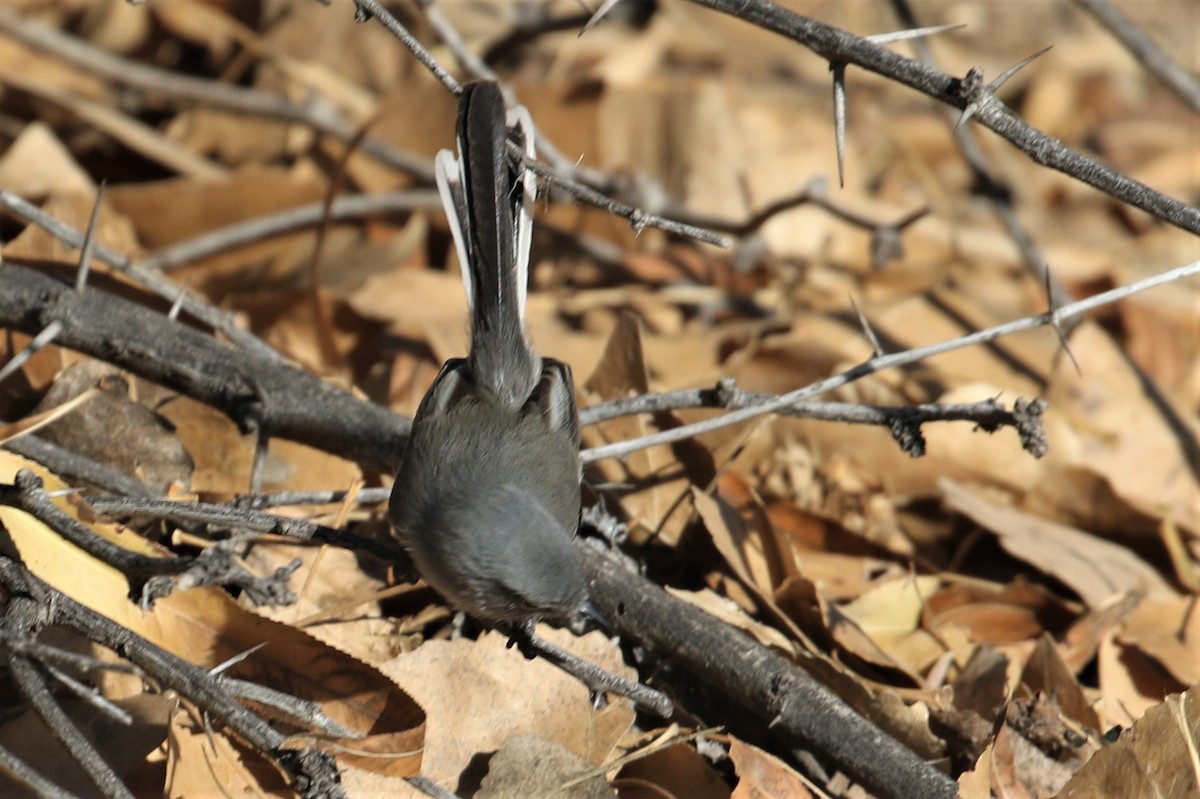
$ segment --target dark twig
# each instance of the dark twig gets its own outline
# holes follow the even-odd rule
[[[538,147],[553,165],[549,166],[527,158],[523,149],[510,141],[510,156],[523,162],[542,179],[562,189],[575,198],[627,219],[638,233],[647,226],[723,247],[732,245],[726,238],[688,224],[665,218],[609,197],[576,178],[583,171],[567,159],[547,140],[538,138]],[[461,90],[460,85],[412,35],[401,23],[374,0],[354,0],[357,10],[375,17],[406,46],[447,89],[457,96]],[[497,76],[491,68],[468,49],[457,31],[432,3],[427,0],[424,5],[431,22],[463,63],[479,77],[495,80]],[[511,90],[507,90],[510,103],[513,98]]]
[[[586,185],[563,176],[552,167],[524,158],[524,154],[513,142],[509,142],[510,154],[523,160],[527,167],[541,178],[565,191],[580,200],[620,217],[627,219],[635,231],[639,233],[648,226],[728,249],[732,243],[728,238],[696,226],[649,213],[635,206],[613,199]]]
[[[18,690],[54,736],[83,770],[102,795],[114,799],[133,799],[133,795],[93,746],[65,713],[49,689],[47,675],[39,663],[27,656],[14,654],[8,657],[7,664]],[[9,600],[4,621],[5,627],[11,631],[36,629],[42,610],[32,598],[18,596]]]
[[[834,126],[835,130],[835,146],[838,172],[839,186],[845,186],[844,176],[846,117],[846,92],[845,87],[846,63],[830,62],[830,69],[832,77]],[[927,28],[913,28],[906,30],[866,36],[865,40],[880,45],[914,39],[918,39],[963,27],[962,25],[945,25]]]
[[[4,448],[45,466],[55,474],[74,484],[84,483],[114,494],[138,497],[156,496],[157,492],[132,476],[111,467],[32,435],[26,435],[3,443]]]
[[[1052,48],[1047,46],[1005,69],[1002,73],[986,85],[982,85],[982,71],[975,68],[971,69],[963,80],[963,84],[971,98],[970,102],[962,112],[955,124],[956,131],[960,128],[987,103],[996,102],[995,92],[1022,69],[1047,52]]]
[[[29,513],[71,543],[100,561],[112,566],[133,580],[145,580],[142,592],[142,604],[147,605],[175,590],[204,585],[222,585],[238,587],[256,604],[288,604],[296,600],[287,587],[287,578],[301,564],[297,560],[265,577],[254,576],[242,566],[235,552],[244,542],[236,538],[207,547],[195,558],[146,556],[127,550],[97,535],[85,525],[58,508],[43,489],[41,479],[28,470],[20,469],[13,485],[0,484],[0,503]]]
[[[955,124],[954,139],[972,172],[977,189],[992,205],[1020,252],[1027,268],[1033,275],[1048,286],[1048,301],[1056,307],[1070,302],[1071,296],[1060,282],[1050,274],[1045,257],[1016,213],[1013,202],[1014,190],[993,172],[971,129]],[[892,5],[903,24],[914,26],[919,24],[908,0],[892,0]],[[925,39],[919,39],[913,43],[918,56],[926,64],[937,66],[932,51]]]
[[[96,512],[115,518],[142,518],[165,519],[177,524],[200,524],[223,529],[275,534],[299,540],[317,540],[340,546],[371,552],[379,557],[393,560],[403,556],[403,550],[396,544],[362,536],[299,519],[265,513],[259,508],[271,505],[254,506],[246,497],[230,505],[182,502],[163,499],[146,499],[131,497],[94,497],[88,502]],[[315,495],[299,495],[300,501],[288,501],[277,504],[317,504],[321,502],[341,502],[346,492],[322,492]],[[360,502],[367,504],[386,501],[389,489],[368,490],[360,491]]]
[[[513,634],[524,652],[527,645],[530,654],[534,654],[576,678],[595,693],[611,693],[629,699],[644,709],[664,719],[670,718],[674,711],[673,703],[664,694],[640,683],[612,674],[589,662],[531,633],[519,631]]]
[[[704,229],[726,232],[742,240],[752,236],[777,215],[804,205],[815,205],[835,218],[871,233],[871,260],[874,268],[880,268],[888,262],[903,255],[900,237],[904,230],[927,215],[931,209],[927,207],[913,210],[891,223],[876,221],[829,199],[825,179],[819,177],[811,179],[799,192],[775,201],[755,212],[742,222],[732,222],[704,216],[673,214],[675,218],[683,219]]]
[[[44,490],[42,480],[30,471],[23,469],[17,472],[15,483],[10,485],[0,484],[0,504],[19,509],[37,518],[69,542],[95,558],[116,568],[124,574],[135,579],[165,574],[177,574],[189,567],[191,561],[185,558],[155,557],[137,554],[101,538],[80,522],[54,505]]]
[[[408,49],[453,95],[461,94],[461,85],[449,72],[442,67],[432,55],[396,18],[393,14],[375,0],[354,0],[356,8],[356,20],[362,23],[373,16]]]
[[[379,406],[365,405],[348,393],[278,359],[234,347],[131,302],[98,291],[82,299],[69,286],[52,277],[8,262],[0,265],[0,325],[35,333],[56,319],[64,326],[58,341],[65,346],[85,352],[214,406],[245,426],[252,420],[269,436],[286,438],[330,451],[354,451],[353,459],[390,473],[407,435],[408,423]],[[340,404],[343,409],[332,420],[327,414]]]
[[[349,492],[341,490],[329,491],[292,491],[269,494],[246,495],[236,498],[231,504],[235,507],[259,510],[276,507],[340,504],[344,502]],[[387,502],[391,493],[391,488],[364,488],[355,493],[354,502],[360,506],[376,505]]]

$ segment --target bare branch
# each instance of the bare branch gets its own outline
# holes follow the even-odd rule
[[[207,257],[266,239],[317,226],[323,221],[327,203],[319,201],[220,228],[156,251],[137,263],[136,269],[168,272]],[[423,209],[441,208],[435,189],[423,190],[409,190],[385,194],[342,197],[334,200],[328,207],[328,216],[331,221],[344,221]]]

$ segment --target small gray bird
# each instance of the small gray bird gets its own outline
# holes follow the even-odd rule
[[[524,629],[537,620],[568,621],[587,606],[587,589],[579,553],[573,540],[580,518],[579,428],[571,371],[566,364],[536,355],[528,340],[524,320],[532,223],[530,209],[534,192],[533,175],[508,159],[508,135],[533,156],[532,126],[523,107],[508,115],[515,127],[509,131],[503,98],[496,83],[478,82],[463,87],[457,125],[458,157],[443,149],[435,160],[437,184],[450,223],[471,310],[471,346],[467,358],[448,360],[420,404],[390,499],[389,517],[423,577],[457,608],[484,622]]]

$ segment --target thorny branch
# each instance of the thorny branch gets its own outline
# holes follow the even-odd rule
[[[981,107],[973,117],[986,127],[1006,139],[1041,165],[1060,171],[1094,187],[1116,199],[1138,208],[1182,229],[1200,234],[1200,209],[1164,195],[1069,147],[1061,141],[1035,129],[1010,110],[996,96],[979,94],[983,87],[968,91],[961,80],[929,66],[905,57],[843,30],[808,18],[765,0],[689,0],[697,4],[738,18],[798,42],[829,62],[858,66],[894,80],[955,108],[963,109],[975,102]]]

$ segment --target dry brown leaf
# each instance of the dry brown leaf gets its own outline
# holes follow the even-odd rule
[[[0,158],[0,187],[28,199],[34,199],[54,194],[78,193],[93,196],[97,187],[90,177],[79,165],[50,127],[41,122],[34,122],[26,127]]]
[[[274,438],[269,443],[267,467],[264,471],[263,490],[268,492],[283,491],[303,491],[344,490],[354,482],[362,479],[362,471],[357,464],[312,447],[284,439]]]
[[[931,576],[907,576],[881,582],[851,602],[837,607],[837,615],[827,612],[832,634],[845,646],[858,637],[845,635],[845,619],[869,639],[873,648],[886,654],[888,660],[882,664],[898,667],[915,678],[924,672],[944,651],[942,645],[926,631],[919,627],[927,599],[936,592],[940,584],[939,578]],[[859,656],[870,657],[870,650],[863,651],[850,647]]]
[[[1075,428],[1087,432],[1077,443],[1070,462],[1100,477],[1121,500],[1154,520],[1169,514],[1192,536],[1200,535],[1200,481],[1185,459],[1176,425],[1183,425],[1193,440],[1200,434],[1200,427],[1165,396],[1154,397],[1149,386],[1144,386],[1110,336],[1096,325],[1084,324],[1073,332],[1069,345],[1086,378],[1081,381],[1070,368],[1057,372],[1046,399],[1069,415]],[[1089,508],[1084,501],[1071,509],[1083,516],[1078,523],[1106,530],[1102,509]],[[1043,502],[1055,508],[1063,499],[1049,495],[1056,483],[1049,481],[1042,488]],[[1147,303],[1163,292],[1145,294],[1143,301]]]
[[[532,799],[615,799],[617,795],[600,774],[580,782],[577,776],[591,770],[590,765],[571,751],[535,736],[526,735],[509,738],[498,751],[489,758],[487,773],[474,796],[478,799],[508,799],[512,797],[525,797]]]
[[[730,799],[730,789],[713,766],[690,745],[676,744],[639,758],[621,768],[612,783],[620,792],[621,799]]]
[[[1183,685],[1194,685],[1200,682],[1200,616],[1195,595],[1169,600],[1144,600],[1124,621],[1116,637],[1119,643],[1136,647],[1162,665]]]
[[[299,598],[295,604],[283,607],[253,609],[260,615],[304,630],[310,635],[365,662],[376,665],[395,658],[406,647],[405,638],[400,633],[401,622],[391,618],[382,618],[377,594],[386,586],[382,579],[367,575],[354,551],[322,545],[259,540],[244,559],[258,573],[270,573],[298,559],[302,562],[291,579]]]
[[[586,687],[542,660],[528,660],[517,650],[506,645],[506,637],[491,631],[477,640],[429,641],[381,666],[383,672],[407,687],[429,714],[422,773],[442,786],[453,787],[463,771],[478,754],[495,751],[514,735],[535,735],[561,746],[593,765],[603,762],[633,719],[633,712],[627,700],[615,700],[602,710],[593,711]],[[619,649],[597,632],[578,639],[566,632],[540,629],[538,634],[613,673],[630,676],[630,670],[622,664]]]
[[[748,585],[769,596],[782,581],[780,562],[770,530],[751,526],[746,518],[741,515],[720,496],[714,497],[694,486],[691,493],[692,502],[698,515],[703,522],[715,546],[736,575]]]
[[[212,108],[201,107],[176,115],[165,129],[166,135],[190,151],[212,156],[222,165],[233,168],[250,163],[272,163],[288,157],[296,145],[292,127],[288,122],[270,120]]]
[[[65,109],[89,125],[110,135],[130,149],[170,170],[192,178],[213,179],[224,177],[227,172],[223,167],[200,156],[165,137],[154,128],[110,105],[47,83],[22,71],[5,73],[4,82]]]
[[[16,422],[8,424],[0,424],[0,445],[21,436],[32,433],[44,426],[52,423],[69,414],[79,406],[91,399],[100,390],[96,388],[90,388],[66,401]]]
[[[168,735],[166,779],[162,789],[166,796],[204,796],[267,795],[290,799],[299,796],[288,784],[280,770],[231,736],[214,735],[195,708],[180,706],[172,715]]]
[[[1100,721],[1083,690],[1063,661],[1056,645],[1048,635],[1042,635],[1025,665],[1021,677],[1021,683],[1034,693],[1052,697],[1064,715],[1090,730],[1096,731],[1100,729]]]
[[[253,434],[239,431],[236,424],[224,414],[208,405],[188,397],[180,396],[159,405],[158,412],[174,426],[176,434],[193,459],[194,467],[190,489],[206,499],[213,500],[247,491],[249,487],[255,447]]]
[[[1149,597],[1172,598],[1177,594],[1157,571],[1129,549],[1074,528],[991,502],[975,491],[948,478],[943,478],[940,483],[948,505],[998,536],[999,542],[1009,553],[1054,576],[1070,587],[1091,607],[1099,607],[1114,595],[1143,590]]]
[[[735,603],[711,590],[685,591],[668,587],[668,592],[677,598],[700,609],[730,625],[747,633],[761,644],[786,653],[794,653],[797,646],[776,629],[768,626],[752,618]]]
[[[809,789],[807,781],[777,757],[734,737],[730,743],[729,757],[733,762],[739,778],[730,799],[755,799],[766,796],[776,799],[811,799],[814,795]]]
[[[1105,726],[1128,726],[1143,716],[1149,709],[1159,705],[1170,693],[1181,690],[1185,687],[1163,671],[1160,665],[1135,646],[1124,645],[1118,642],[1115,635],[1111,634],[1102,640],[1097,654],[1098,676],[1100,699],[1097,709]]]
[[[199,181],[182,178],[114,186],[106,192],[106,197],[118,211],[128,216],[137,227],[139,237],[147,248],[155,249],[173,244],[225,226],[321,199],[325,191],[324,185],[306,170],[250,165],[234,170],[221,180]],[[301,233],[269,240],[200,262],[214,268],[229,265],[244,269],[246,263],[259,261],[284,250],[298,236],[311,237],[312,233]]]
[[[1195,688],[1184,693],[1169,695],[1163,703],[1151,709],[1113,744],[1098,751],[1064,787],[1058,795],[1059,799],[1150,799],[1154,797],[1170,797],[1174,799],[1194,799],[1200,795],[1200,695]]]
[[[157,22],[185,41],[194,42],[207,48],[215,60],[224,61],[237,41],[243,38],[243,29],[216,5],[190,0],[178,0],[170,3],[148,5],[148,9],[152,11]]]
[[[60,697],[60,706],[71,721],[95,747],[114,772],[132,785],[145,770],[146,759],[166,741],[168,717],[177,701],[173,695],[143,693],[140,683],[138,694],[119,698],[105,693],[105,699],[129,715],[130,723],[126,724],[98,710],[91,704],[75,698]],[[91,781],[32,709],[7,718],[0,726],[0,746],[42,774],[51,775],[58,786],[74,795],[87,796],[95,790]],[[161,774],[149,776],[151,788],[161,788]]]
[[[994,743],[989,742],[972,769],[961,774],[957,780],[960,799],[992,799],[993,795],[991,774]]]
[[[79,250],[66,247],[61,241],[38,226],[28,225],[13,239],[3,246],[4,259],[46,261],[76,265],[79,259]],[[134,222],[109,200],[114,189],[108,189],[102,202],[94,233],[94,241],[115,251],[135,257],[141,253]],[[78,231],[86,231],[96,200],[95,194],[55,195],[41,207],[46,214]],[[93,262],[93,269],[102,268]]]
[[[656,447],[634,453],[621,461],[611,460],[594,465],[608,482],[629,484],[634,490],[621,492],[621,506],[636,541],[654,537],[668,545],[676,543],[690,519],[689,485],[706,485],[715,475],[715,467],[708,452],[692,440]],[[647,392],[649,383],[638,322],[631,314],[621,314],[605,348],[601,361],[583,386],[589,394],[599,400],[612,400]],[[650,416],[627,416],[593,426],[584,431],[585,445],[595,445],[637,437],[682,424],[675,414],[663,412]]]
[[[992,753],[991,776],[992,787],[996,794],[1011,799],[1051,799],[1070,777],[1070,770],[1049,756],[1008,724],[1003,724],[998,732],[994,741]]]
[[[157,490],[167,492],[173,485],[187,490],[194,465],[190,456],[168,422],[148,406],[131,398],[131,382],[115,367],[101,361],[88,359],[74,364],[61,372],[38,406],[39,411],[47,411],[65,404],[74,398],[90,393],[93,399],[74,413],[47,425],[40,433],[41,437],[61,447],[106,464],[136,477]]]

